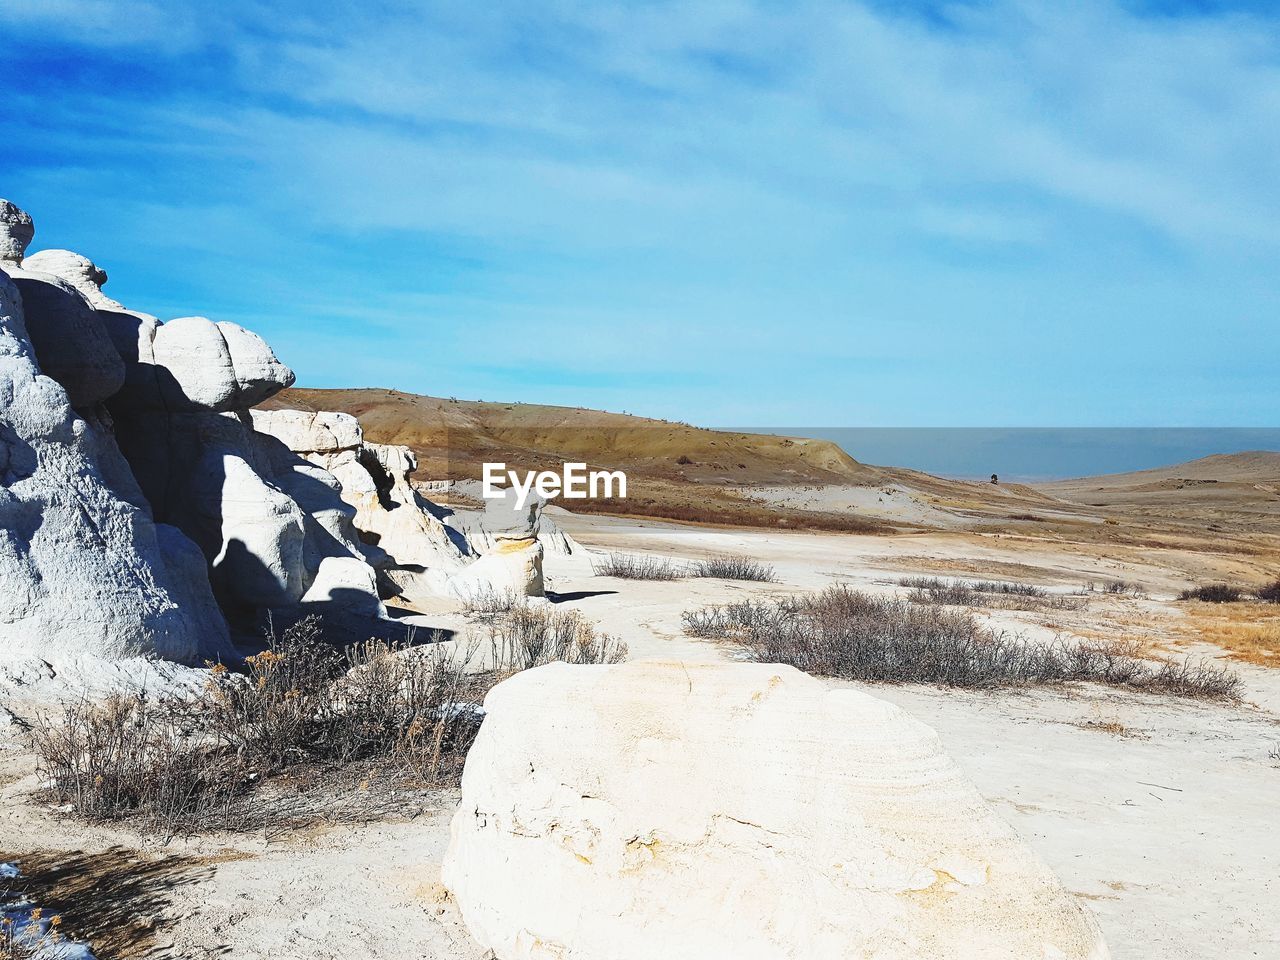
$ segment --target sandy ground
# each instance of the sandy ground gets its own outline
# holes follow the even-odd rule
[[[984,794],[1098,916],[1116,959],[1280,958],[1280,834],[1274,827],[1280,794],[1280,672],[1243,664],[1247,702],[1230,707],[1083,687],[1061,691],[970,693],[930,688],[872,688],[937,729],[947,748]],[[454,796],[441,796],[410,818],[363,825],[320,827],[280,837],[234,835],[154,845],[127,830],[86,828],[32,802],[32,761],[10,733],[0,757],[0,859],[48,863],[86,854],[103,866],[101,912],[122,917],[116,940],[102,942],[99,956],[328,958],[351,957],[481,960],[438,881]],[[647,551],[684,559],[722,552],[747,554],[775,565],[780,583],[744,584],[710,580],[635,582],[592,576],[589,556],[549,557],[550,585],[557,603],[580,611],[629,643],[632,657],[705,659],[728,656],[725,648],[681,635],[682,611],[747,595],[774,595],[842,581],[876,591],[895,591],[898,577],[917,571],[1025,578],[1067,593],[1087,580],[1126,579],[1144,584],[1151,599],[1091,596],[1082,610],[1044,614],[1003,611],[992,617],[1000,627],[1040,635],[1100,625],[1114,633],[1145,632],[1168,647],[1178,645],[1182,611],[1167,601],[1182,579],[1156,550],[1100,557],[1068,544],[947,533],[875,537],[693,529],[557,513],[557,522],[589,549]],[[461,628],[465,618],[442,603],[408,619],[424,627]]]

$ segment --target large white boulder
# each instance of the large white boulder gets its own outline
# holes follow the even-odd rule
[[[102,310],[121,311],[125,309],[121,304],[102,293],[101,288],[108,280],[107,273],[86,257],[68,250],[60,249],[47,249],[27,256],[22,263],[24,269],[53,275],[71,284],[96,309]]]
[[[55,379],[64,388],[73,407],[79,410],[90,408],[116,393],[125,382],[125,365],[98,313],[75,287],[58,277],[18,267],[10,267],[8,271],[21,295],[27,331],[42,373]]]
[[[274,436],[297,454],[335,454],[342,451],[357,451],[363,443],[363,436],[358,419],[349,414],[338,412],[283,409],[279,410],[253,410],[254,429]]]
[[[155,330],[152,348],[155,364],[164,371],[159,386],[166,409],[196,409],[213,412],[246,410],[293,384],[295,375],[288,367],[278,361],[268,345],[257,335],[233,323],[212,321],[202,317],[183,317],[163,323]]]
[[[943,751],[935,732],[889,703],[851,689],[834,689],[787,666],[642,661],[612,666],[549,665],[517,675],[494,688],[485,701],[485,722],[469,755],[442,876],[474,937],[502,960],[1103,960],[1109,956],[1095,921],[992,810]]]

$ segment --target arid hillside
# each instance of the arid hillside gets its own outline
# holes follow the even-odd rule
[[[830,441],[714,431],[674,422],[581,408],[445,399],[382,389],[319,390],[298,388],[283,392],[270,406],[346,411],[358,417],[367,436],[376,442],[405,444],[418,452],[422,477],[434,479],[479,479],[482,462],[500,460],[524,470],[571,460],[626,470],[639,476],[716,483],[877,483],[882,473],[858,463]]]
[[[1081,478],[1039,485],[1039,489],[1057,498],[1090,507],[1119,509],[1140,515],[1206,520],[1211,523],[1253,519],[1260,523],[1273,523],[1280,519],[1280,453],[1268,451],[1247,451],[1239,453],[1210,456],[1170,466],[1136,472]]]
[[[460,400],[423,396],[383,389],[324,390],[296,388],[272,399],[263,407],[345,411],[358,417],[368,440],[409,446],[419,458],[418,477],[424,480],[478,480],[485,462],[501,462],[516,470],[559,469],[564,461],[582,461],[590,467],[625,470],[629,481],[627,501],[579,501],[570,505],[576,510],[736,525],[827,529],[871,532],[881,525],[844,513],[762,507],[740,496],[739,488],[766,485],[835,485],[872,486],[884,482],[886,472],[856,462],[831,441],[716,431],[673,422],[580,408]]]

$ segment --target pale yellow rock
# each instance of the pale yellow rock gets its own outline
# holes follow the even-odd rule
[[[832,688],[791,668],[773,665],[641,661],[613,666],[548,665],[516,676],[490,691],[481,733],[469,755],[443,875],[474,937],[502,960],[1104,960],[1109,956],[1095,921],[978,794],[943,751],[932,730],[889,703],[853,690]]]

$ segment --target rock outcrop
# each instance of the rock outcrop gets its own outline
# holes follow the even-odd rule
[[[387,571],[452,570],[462,567],[464,555],[470,552],[465,540],[446,528],[412,487],[410,477],[418,464],[408,447],[366,443],[357,419],[345,413],[290,410],[252,411],[255,430],[272,436],[301,457],[332,474],[341,486],[341,498],[355,510],[354,525],[362,542],[382,555],[378,565]]]
[[[475,938],[502,960],[708,960],[847,960],[1106,960],[1108,952],[1095,922],[966,781],[930,729],[891,704],[857,691],[832,688],[791,668],[773,665],[636,662],[613,666],[550,665],[520,674],[492,689],[485,703],[486,719],[467,761],[443,876]]]
[[[114,441],[108,424],[95,412],[77,413],[64,384],[42,373],[29,329],[59,324],[68,314],[92,320],[92,310],[74,289],[26,273],[22,296],[7,274],[0,271],[0,655],[89,655],[112,659],[151,655],[192,663],[230,654],[227,628],[214,603],[200,550],[176,528],[154,523],[150,509]],[[24,244],[0,233],[0,251],[20,256]],[[12,205],[0,203],[0,226],[13,221]],[[41,311],[52,303],[57,312],[52,318]],[[71,366],[62,365],[61,376],[70,376]],[[32,306],[24,316],[24,301]]]
[[[385,616],[369,561],[384,557],[378,547],[360,542],[353,522],[357,512],[331,473],[254,428],[250,408],[293,383],[294,376],[259,336],[235,324],[188,316],[167,322],[126,308],[100,292],[107,273],[88,259],[65,249],[24,255],[34,232],[31,218],[8,201],[0,201],[0,267],[5,271],[0,320],[0,512],[6,519],[0,549],[0,654],[22,646],[114,657],[154,654],[187,661],[231,655],[225,613],[239,629],[253,629],[263,613],[317,608],[374,617]]]
[[[538,537],[543,501],[531,495],[521,506],[514,489],[508,487],[503,497],[488,500],[479,524],[483,528],[488,546],[477,560],[448,580],[447,589],[453,596],[465,600],[492,595],[514,594],[518,596],[540,597],[544,595],[543,561],[544,548]]]

